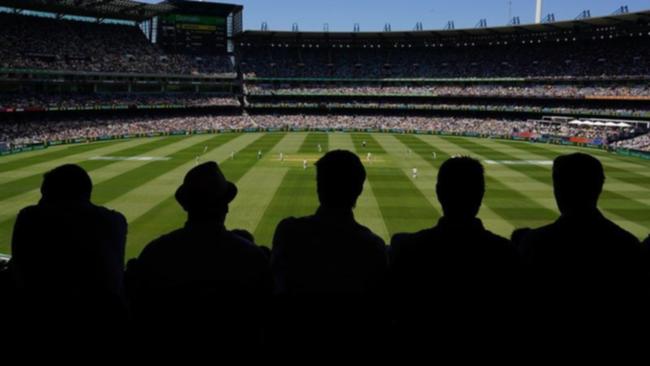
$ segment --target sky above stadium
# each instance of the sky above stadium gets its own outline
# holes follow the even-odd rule
[[[321,31],[325,23],[329,24],[330,31],[352,31],[354,24],[358,23],[363,31],[382,31],[386,23],[390,23],[393,31],[400,30],[412,30],[417,22],[422,22],[425,29],[441,29],[451,20],[455,21],[456,28],[473,28],[481,19],[486,18],[489,26],[506,25],[510,15],[520,17],[521,24],[534,22],[535,0],[343,0],[241,0],[232,2],[245,6],[244,21],[245,29],[259,30],[262,22],[267,22],[270,30],[291,30],[292,24],[297,23],[301,31]],[[622,5],[628,5],[631,11],[650,10],[650,0],[545,0],[543,14],[554,13],[557,20],[568,20],[573,19],[584,10],[590,9],[592,16],[609,15]],[[144,0],[150,3],[156,3],[161,0]]]

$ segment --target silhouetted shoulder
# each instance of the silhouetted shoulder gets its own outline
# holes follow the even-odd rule
[[[446,234],[441,232],[440,228],[431,228],[429,229],[425,229],[415,233],[399,233],[394,235],[391,241],[391,246],[397,250],[424,245],[435,245],[441,242],[453,241],[453,238],[448,238]],[[505,238],[495,234],[487,230],[482,230],[478,235],[483,243],[490,244],[508,249],[512,248],[511,241]],[[460,236],[457,240],[461,240]]]
[[[302,226],[307,224],[310,223],[312,216],[307,216],[309,217],[296,218],[298,217],[288,217],[284,219],[277,225],[276,232],[279,231],[284,231],[292,229],[292,228]]]
[[[621,241],[626,243],[631,244],[638,246],[640,242],[638,238],[629,232],[610,220],[605,220],[609,226],[610,231],[611,230],[613,234],[619,237]]]
[[[222,235],[224,240],[223,243],[224,249],[228,251],[231,250],[237,252],[243,256],[250,257],[255,260],[255,265],[264,263],[265,267],[267,262],[267,257],[262,249],[250,240],[230,231],[225,231]]]
[[[484,230],[484,235],[488,241],[498,245],[502,245],[502,246],[510,248],[513,246],[511,240],[508,239],[499,235],[495,234],[488,230]]]
[[[108,219],[113,220],[114,223],[120,225],[126,225],[127,221],[125,217],[122,213],[105,207],[99,206],[95,206],[96,210],[97,213],[102,216]]]
[[[594,239],[607,240],[615,244],[639,246],[639,241],[635,236],[611,221],[603,217],[598,218],[590,221],[576,221],[560,219],[553,223],[536,229],[529,229],[521,239],[521,244],[525,246],[536,245],[550,245],[557,244],[556,239],[565,239],[569,236],[576,235],[583,237],[593,237]]]
[[[320,230],[329,231],[328,235],[334,235],[336,230],[342,230],[352,231],[357,238],[362,239],[366,243],[370,243],[379,248],[384,249],[386,245],[383,239],[374,233],[368,228],[354,221],[341,226],[334,226],[330,227],[324,223],[322,218],[315,215],[302,217],[289,217],[282,220],[278,225],[276,229],[276,239],[282,238],[285,234],[300,237],[310,237],[314,235],[315,230]]]
[[[359,227],[360,232],[365,236],[367,236],[368,240],[383,250],[387,249],[386,248],[386,244],[384,240],[368,228],[362,225],[358,225]]]
[[[152,257],[159,259],[162,257],[166,257],[173,261],[180,256],[183,251],[198,255],[208,252],[226,252],[230,255],[242,257],[248,257],[266,262],[264,254],[261,249],[253,243],[237,234],[225,230],[214,238],[205,238],[201,241],[197,242],[195,237],[185,229],[179,229],[162,236],[154,240],[145,247],[140,256],[140,260],[146,261]]]
[[[139,261],[144,261],[158,254],[177,250],[178,243],[184,241],[183,229],[179,229],[161,236],[151,242],[145,246],[141,253],[139,257]]]
[[[399,250],[403,248],[407,248],[418,245],[419,243],[428,242],[433,238],[434,229],[429,228],[413,233],[397,233],[392,237],[390,245],[393,250]]]
[[[38,213],[43,210],[37,205],[33,205],[24,208],[20,210],[17,217],[17,221],[20,221],[31,218],[38,214]]]

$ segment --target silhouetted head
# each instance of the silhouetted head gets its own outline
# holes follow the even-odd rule
[[[84,169],[77,165],[62,165],[50,171],[45,174],[41,188],[42,197],[41,202],[90,202],[92,190],[92,182],[90,177]]]
[[[340,150],[336,150],[328,153],[324,156],[316,163],[317,171],[317,187],[319,199],[322,206],[337,208],[353,208],[358,198],[362,192],[364,183],[366,178],[366,171],[361,161],[358,156],[348,151]]]
[[[233,183],[228,182],[216,162],[208,162],[191,169],[186,175],[183,183],[178,189],[175,196],[177,200],[184,209],[191,217],[198,218],[225,218],[228,208],[228,204],[237,196],[237,188]]]
[[[595,209],[605,181],[604,170],[602,164],[595,158],[589,155],[580,153],[562,156],[555,159],[553,169],[553,177],[555,198],[559,209],[562,214],[589,211]]]
[[[438,180],[436,188],[438,199],[442,206],[445,216],[454,219],[469,219],[474,218],[478,214],[485,191],[484,169],[480,162],[469,157],[454,157],[443,163],[438,172]]]

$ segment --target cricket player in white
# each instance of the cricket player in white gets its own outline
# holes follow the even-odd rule
[[[417,168],[413,168],[412,171],[412,175],[413,179],[417,179],[418,174],[418,170]]]
[[[303,160],[303,169],[306,170],[308,166],[308,164],[307,160]]]

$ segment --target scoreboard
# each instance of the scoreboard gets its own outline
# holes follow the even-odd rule
[[[203,55],[223,54],[227,53],[227,18],[217,16],[201,15],[173,14],[160,15],[158,26],[158,42],[160,46],[168,52],[175,53]]]

